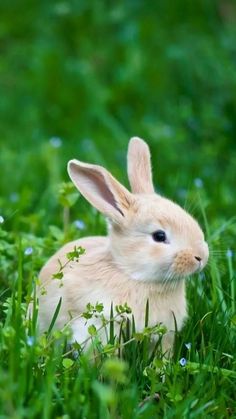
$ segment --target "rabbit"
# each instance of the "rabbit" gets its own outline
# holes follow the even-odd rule
[[[40,280],[46,291],[43,296],[38,290],[39,308],[39,328],[41,332],[47,330],[61,296],[61,307],[55,324],[55,328],[61,328],[70,321],[74,341],[82,342],[88,338],[88,323],[80,316],[86,309],[87,303],[104,303],[104,316],[109,319],[111,304],[116,305],[127,303],[131,307],[137,332],[144,329],[146,301],[149,300],[149,326],[161,323],[166,327],[168,333],[164,336],[163,345],[165,351],[172,350],[176,325],[180,331],[187,316],[187,307],[185,293],[185,278],[193,273],[201,271],[207,263],[209,252],[203,233],[197,221],[176,203],[155,193],[152,178],[151,161],[149,147],[141,138],[133,137],[129,142],[127,158],[128,166],[128,176],[132,193],[121,184],[103,167],[71,159],[68,164],[68,173],[75,186],[89,203],[108,218],[108,235],[82,238],[64,245],[41,269]],[[82,246],[87,252],[80,257],[79,263],[72,261],[64,267],[63,287],[58,286],[60,281],[52,280],[52,275],[58,271],[58,258],[63,265],[66,261],[66,254],[73,250],[74,246]],[[92,319],[92,323],[96,325],[96,319]]]

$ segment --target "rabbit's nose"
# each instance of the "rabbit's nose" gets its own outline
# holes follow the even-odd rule
[[[202,260],[202,258],[198,256],[195,256],[195,259],[199,262],[203,261]]]

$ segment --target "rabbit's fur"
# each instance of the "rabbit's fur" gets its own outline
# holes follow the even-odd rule
[[[41,332],[47,329],[61,296],[62,304],[56,323],[56,327],[62,328],[73,317],[71,324],[75,340],[82,342],[88,335],[85,320],[79,315],[86,310],[87,303],[95,304],[99,302],[103,303],[105,317],[109,318],[111,303],[115,305],[127,303],[131,308],[135,319],[136,330],[142,330],[144,326],[145,308],[147,300],[149,300],[149,326],[162,322],[170,332],[175,330],[175,320],[180,330],[186,316],[185,277],[204,268],[208,258],[208,248],[202,231],[197,222],[177,204],[155,193],[152,180],[149,148],[143,140],[136,137],[130,140],[128,154],[128,173],[132,194],[102,167],[72,160],[68,164],[68,172],[75,185],[88,201],[108,218],[108,237],[88,237],[67,244],[48,261],[40,273],[41,284],[47,290],[45,295],[38,293],[39,301],[39,323]],[[73,250],[74,246],[81,246],[87,250],[81,257],[79,263],[71,261],[64,269],[63,286],[59,287],[60,281],[51,278],[58,269],[58,258],[62,263],[66,262],[66,253]],[[153,233],[160,230],[166,234],[165,242],[154,241]],[[170,333],[166,339],[165,349],[171,348],[173,338]]]

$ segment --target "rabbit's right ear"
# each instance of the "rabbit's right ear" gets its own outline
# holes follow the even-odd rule
[[[86,199],[97,209],[115,222],[121,222],[126,215],[130,207],[134,201],[134,196],[110,174],[107,170],[100,166],[91,164],[84,163],[75,159],[68,162],[68,172],[71,179],[77,188]]]
[[[152,179],[151,160],[149,148],[147,144],[143,140],[138,137],[131,138],[129,143],[127,159],[128,169],[128,176],[131,187],[132,192],[138,194],[144,194],[155,193]]]

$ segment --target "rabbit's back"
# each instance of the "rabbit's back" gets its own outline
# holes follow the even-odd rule
[[[37,293],[39,300],[39,328],[41,332],[47,330],[60,299],[62,298],[61,307],[55,327],[61,328],[70,320],[71,316],[75,317],[82,313],[86,308],[87,303],[101,301],[104,296],[104,292],[100,292],[101,285],[104,281],[103,277],[103,273],[108,270],[109,262],[108,237],[97,236],[95,237],[89,237],[73,241],[65,245],[55,254],[49,259],[42,269],[39,276],[40,280],[40,286]],[[81,255],[79,260],[68,261],[67,254],[75,249],[75,247],[80,246],[85,249],[85,253]],[[52,276],[59,271],[61,265],[65,267],[60,271],[64,274],[61,279],[56,279]]]
[[[63,274],[64,275],[72,269],[80,270],[80,267],[90,265],[101,258],[107,253],[108,245],[108,237],[102,236],[91,236],[72,241],[66,244],[55,253],[48,261],[41,270],[40,275],[41,284],[45,285],[52,281],[52,276],[59,271],[60,265],[65,266],[62,270]],[[79,262],[75,261],[68,262],[67,254],[74,251],[75,248],[81,247],[86,251],[80,258]]]

